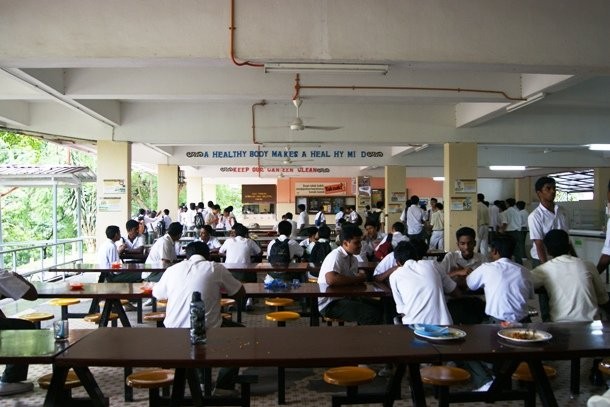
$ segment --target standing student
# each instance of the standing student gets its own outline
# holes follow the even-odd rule
[[[474,251],[482,253],[485,257],[489,250],[488,241],[489,243],[489,234],[490,216],[488,207],[485,204],[485,196],[481,193],[477,193],[477,235],[478,237],[476,250]]]
[[[525,252],[525,248],[522,244],[521,235],[522,237],[521,228],[521,217],[516,206],[516,202],[514,198],[506,198],[507,209],[502,213],[505,214],[503,223],[500,231],[510,236],[514,239],[516,245],[514,252],[514,261],[519,264],[523,263],[522,259],[526,256]]]
[[[298,214],[298,218],[296,222],[297,224],[297,234],[299,235],[308,227],[309,223],[309,219],[308,214],[306,210],[306,206],[303,204],[298,204],[297,208],[299,212]]]
[[[606,237],[599,260],[598,259],[597,269],[600,274],[604,272],[607,268],[610,263],[610,216],[607,221],[606,230]],[[606,215],[610,215],[610,181],[608,184],[607,200],[608,200]]]
[[[432,210],[430,220],[431,232],[429,248],[433,249],[444,250],[444,218],[443,207],[442,203],[436,202]]]
[[[400,219],[407,224],[406,225],[407,229],[406,232],[409,239],[413,239],[424,238],[423,233],[424,211],[420,208],[419,203],[419,196],[413,195],[410,199],[410,205],[406,212],[404,219]]]

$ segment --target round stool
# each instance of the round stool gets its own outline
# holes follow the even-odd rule
[[[324,317],[323,316],[323,321],[326,322],[327,326],[333,326],[333,323],[337,323],[338,326],[344,326],[345,322],[344,320],[334,318]]]
[[[423,383],[434,385],[438,390],[438,402],[439,406],[449,406],[449,387],[455,385],[461,385],[470,381],[471,376],[469,372],[461,368],[446,366],[431,366],[420,369],[421,378]]]
[[[525,384],[528,390],[528,397],[525,401],[525,407],[536,406],[536,395],[534,381],[532,374],[527,363],[521,362],[515,371],[512,375],[512,379],[522,382]],[[557,373],[556,369],[552,367],[547,365],[543,365],[543,368],[547,377],[552,378],[556,377]]]
[[[358,397],[358,386],[364,384],[372,382],[376,378],[376,373],[372,369],[365,367],[346,366],[328,369],[324,373],[323,378],[325,382],[333,385],[346,387],[346,391],[347,397],[341,396],[332,396],[332,405],[337,406],[344,403],[349,404],[355,404],[359,402]],[[361,400],[362,403],[371,401],[368,400]]]
[[[48,302],[48,304],[61,307],[61,319],[63,320],[67,320],[69,315],[68,314],[68,306],[71,305],[75,305],[80,303],[80,300],[75,298],[59,298],[57,299],[53,299]]]
[[[101,315],[101,313],[93,313],[95,314],[90,314],[86,315],[83,319],[88,322],[92,322],[98,324],[100,323]],[[112,326],[116,328],[117,324],[118,314],[114,313],[110,313],[109,320],[110,321]]]
[[[220,304],[221,308],[228,306],[234,305],[236,301],[234,300],[236,299],[228,298],[221,298],[220,300]]]
[[[282,327],[286,326],[286,321],[292,321],[300,319],[300,314],[296,312],[288,311],[278,311],[276,312],[267,313],[265,316],[266,320],[277,322],[277,327]]]
[[[524,362],[521,362],[515,371],[512,375],[512,379],[514,380],[526,382],[533,382],[533,377],[529,368],[528,364]],[[547,365],[543,365],[545,373],[548,378],[553,378],[557,376],[557,372],[555,368]]]
[[[41,322],[44,321],[49,320],[54,318],[54,315],[50,313],[40,312],[36,312],[24,315],[23,315],[18,318],[23,319],[31,322],[34,323],[35,328],[40,329],[41,327]]]
[[[292,321],[300,319],[300,314],[295,312],[287,311],[277,311],[275,312],[268,313],[264,316],[267,320],[276,322],[278,327],[285,327],[287,321]],[[285,368],[281,367],[278,367],[278,404],[285,404]]]
[[[293,299],[285,298],[266,298],[265,301],[265,305],[275,307],[277,312],[278,311],[282,311],[285,307],[293,304],[294,300]]]
[[[157,307],[166,307],[167,305],[167,299],[160,299],[156,301]]]
[[[149,406],[153,407],[162,405],[158,389],[169,386],[174,382],[174,371],[165,369],[151,369],[137,372],[130,375],[126,378],[126,384],[131,387],[149,389]]]
[[[164,321],[166,315],[165,312],[150,312],[143,315],[143,320],[146,321],[151,322],[155,322],[157,327],[164,327],[163,321]]]
[[[309,283],[316,283],[318,282],[318,278],[314,277],[309,277],[308,280]]]
[[[74,371],[71,368],[68,372],[64,386],[62,390],[61,397],[62,404],[71,404],[72,396],[71,389],[82,386],[82,384]],[[39,377],[37,381],[40,388],[43,389],[48,389],[50,386],[53,374],[51,373]]]

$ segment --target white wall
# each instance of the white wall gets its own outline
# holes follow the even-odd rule
[[[495,200],[503,200],[515,196],[514,179],[499,179],[479,178],[477,181],[477,192],[485,194],[485,200],[491,203]]]

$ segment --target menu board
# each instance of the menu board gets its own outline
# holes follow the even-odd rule
[[[276,185],[242,185],[242,203],[245,204],[270,203],[276,204]]]

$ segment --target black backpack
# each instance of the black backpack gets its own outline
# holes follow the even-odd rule
[[[203,227],[205,224],[204,218],[202,213],[201,212],[197,212],[195,215],[194,220],[194,224],[197,229],[203,228]]]
[[[274,243],[271,247],[270,251],[268,255],[268,259],[269,263],[289,263],[291,259],[290,252],[289,243],[289,239],[287,238],[283,241],[278,240],[280,239],[275,239]]]
[[[166,232],[166,230],[164,218],[162,218],[162,219],[158,221],[156,228],[159,238],[160,237],[164,236]]]
[[[329,242],[316,242],[313,247],[310,255],[309,256],[309,261],[316,264],[321,264],[324,260],[327,255],[332,251],[332,249]]]

